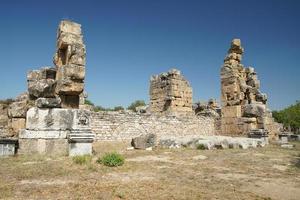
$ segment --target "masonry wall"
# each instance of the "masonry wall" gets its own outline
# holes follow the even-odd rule
[[[192,135],[216,135],[215,125],[215,121],[213,118],[200,116],[193,116],[195,115],[181,117],[167,116],[156,116],[148,114],[142,114],[123,112],[102,111],[100,112],[95,112],[92,114],[91,123],[92,130],[96,135],[96,140],[128,140],[140,135],[149,133],[153,133],[158,135],[158,137],[165,135],[179,136]]]

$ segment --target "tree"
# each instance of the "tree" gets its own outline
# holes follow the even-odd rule
[[[90,100],[86,99],[85,100],[84,104],[94,106],[94,102],[93,104]]]
[[[130,107],[129,105],[127,109],[129,110],[133,110],[132,111],[136,112],[136,107],[143,106],[145,106],[146,105],[144,101],[142,100],[137,100],[133,102],[134,103],[131,103]]]
[[[94,109],[95,112],[103,111],[107,111],[105,110],[107,109],[101,106],[95,106]]]
[[[296,133],[300,133],[300,101],[296,101],[296,103],[280,111],[273,111],[272,114],[275,120],[280,123],[284,124],[285,127],[290,127],[292,132]]]
[[[120,106],[115,106],[117,107],[114,107],[113,111],[117,111],[124,110],[124,107]]]

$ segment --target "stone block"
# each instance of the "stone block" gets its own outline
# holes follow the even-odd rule
[[[262,117],[266,111],[266,106],[263,104],[255,103],[251,103],[253,104],[246,104],[244,107],[244,109],[243,116],[248,117]]]
[[[54,79],[40,79],[42,80],[33,81],[29,81],[28,84],[28,89],[29,95],[31,98],[46,97],[53,97],[55,96],[55,92],[56,82]]]
[[[74,81],[70,79],[60,79],[62,80],[57,80],[56,92],[61,95],[79,95],[83,92],[84,88],[84,84],[85,83],[81,82]]]
[[[22,129],[25,129],[26,119],[24,118],[12,118],[11,123],[11,127],[14,133],[20,133],[18,132]]]
[[[19,139],[19,149],[18,153],[21,154],[31,155],[32,154],[55,155],[58,155],[63,156],[68,155],[68,140],[66,139]]]
[[[85,67],[83,66],[72,64],[67,64],[69,65],[64,65],[59,67],[57,71],[57,77],[60,79],[80,80],[84,80],[85,76]]]
[[[15,154],[18,147],[18,140],[14,139],[1,139],[0,137],[0,157],[3,156],[11,156]]]
[[[61,32],[65,32],[77,35],[81,35],[81,25],[77,23],[71,21],[65,20],[64,20],[59,24],[59,28],[58,30],[59,34]]]
[[[154,134],[145,134],[147,135],[143,135],[138,137],[133,138],[131,144],[135,149],[145,149],[149,147],[154,147],[156,144],[157,136]]]
[[[80,101],[80,97],[77,95],[63,95],[59,96],[61,97],[61,107],[64,108],[79,108]]]
[[[88,155],[92,155],[92,143],[69,143],[69,156],[73,156]]]
[[[24,129],[20,131],[19,136],[20,139],[66,139],[68,134],[71,132],[68,130],[28,130]]]
[[[46,98],[40,97],[42,98],[38,98],[35,102],[35,105],[39,108],[57,108],[61,107],[61,99],[59,97],[51,98]]]
[[[26,113],[28,108],[27,102],[25,99],[24,101],[14,102],[9,105],[8,112],[8,116],[11,118],[24,118],[26,117]]]
[[[226,106],[222,107],[222,117],[230,117],[232,118],[236,117],[240,117],[242,116],[241,107],[240,105],[235,105],[237,106]]]
[[[76,110],[68,109],[61,109],[57,108],[49,109],[43,108],[45,109],[33,107],[28,110],[26,118],[26,129],[31,130],[52,130],[50,131],[57,130],[69,130],[72,128],[73,122],[74,112],[76,112]]]

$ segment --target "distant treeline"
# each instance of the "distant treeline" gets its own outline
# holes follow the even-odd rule
[[[85,104],[93,106],[93,108],[95,112],[102,111],[117,111],[124,110],[126,109],[122,106],[116,106],[113,108],[106,108],[101,106],[93,105],[95,104],[90,101],[91,100],[86,99],[85,102]],[[126,108],[129,110],[136,111],[136,107],[143,106],[145,106],[146,105],[144,101],[142,100],[137,100],[132,103],[131,104],[131,105]]]
[[[296,103],[292,105],[291,105],[284,109],[279,111],[274,111],[272,112],[273,116],[277,122],[284,124],[284,127],[289,128],[290,128],[291,131],[295,133],[300,134],[300,101],[296,101]]]

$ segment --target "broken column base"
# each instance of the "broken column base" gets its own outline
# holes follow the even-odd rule
[[[15,155],[16,152],[18,147],[18,140],[16,139],[10,139],[4,138],[6,139],[0,139],[0,157],[3,156],[10,156]]]
[[[21,154],[28,155],[32,154],[55,155],[59,155],[64,156],[68,155],[68,143],[67,136],[70,132],[66,130],[65,131],[53,130],[28,130],[24,129],[20,131],[19,136],[19,148],[20,146],[18,153]]]
[[[269,144],[268,131],[264,129],[252,129],[254,130],[250,130],[248,133],[248,137],[251,138],[255,138],[260,139],[266,143],[267,144]]]
[[[69,145],[69,156],[91,155],[92,155],[92,144],[94,140],[95,136],[96,135],[92,133],[90,129],[88,130],[78,130],[74,131],[74,130],[70,133],[68,137]]]

